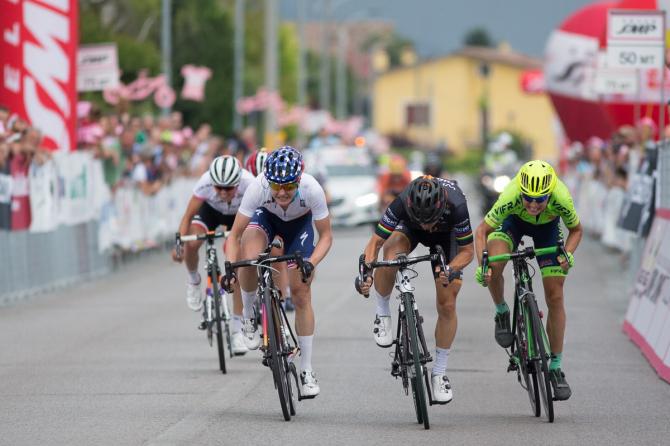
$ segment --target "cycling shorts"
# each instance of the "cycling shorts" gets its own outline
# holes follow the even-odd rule
[[[272,240],[277,236],[281,237],[284,243],[284,254],[291,254],[299,251],[305,260],[309,260],[314,250],[314,231],[312,223],[312,215],[311,211],[304,215],[296,219],[289,221],[285,221],[281,219],[276,215],[268,211],[263,207],[259,207],[255,212],[247,227],[259,229],[263,231],[266,235],[268,242]],[[288,262],[288,267],[295,267],[295,262]]]
[[[516,250],[520,241],[524,235],[531,237],[535,248],[539,248],[552,247],[557,245],[559,239],[564,238],[559,223],[561,219],[557,218],[548,223],[537,225],[524,221],[515,215],[511,215],[506,218],[498,229],[489,235],[488,240],[492,240],[496,239],[506,241],[511,251]],[[566,276],[567,274],[560,266],[558,259],[558,254],[537,256],[537,261],[542,273],[542,277],[555,276]]]
[[[203,202],[199,209],[197,214],[193,218],[191,222],[193,224],[199,225],[208,231],[214,231],[218,226],[223,225],[229,230],[231,229],[235,219],[235,214],[227,215],[221,213],[210,206],[207,202]]]

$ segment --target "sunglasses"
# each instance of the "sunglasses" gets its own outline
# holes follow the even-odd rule
[[[274,191],[279,191],[283,189],[288,192],[292,191],[298,188],[299,184],[298,182],[287,183],[283,184],[271,182],[269,182],[269,184],[270,188]]]
[[[214,188],[219,191],[231,191],[235,189],[236,189],[237,186],[221,186],[215,185]]]
[[[549,195],[545,195],[537,197],[531,197],[527,195],[523,194],[522,195],[523,199],[528,202],[531,203],[533,202],[538,203],[542,203],[546,201],[549,197]]]

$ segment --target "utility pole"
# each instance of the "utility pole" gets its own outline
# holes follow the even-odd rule
[[[297,0],[298,33],[298,67],[297,80],[298,84],[297,93],[297,102],[299,107],[306,108],[306,79],[305,40],[305,26],[306,4],[306,0]],[[304,137],[300,124],[299,123],[297,137],[299,146],[302,146]]]
[[[278,92],[278,78],[277,74],[278,62],[277,54],[278,50],[277,33],[277,0],[266,0],[265,23],[265,86],[270,93],[274,94]],[[270,106],[265,113],[265,125],[266,145],[275,145],[274,137],[276,133],[276,113]]]
[[[337,31],[338,43],[336,89],[336,117],[341,120],[345,118],[347,113],[347,81],[346,77],[348,40],[348,26],[344,23],[339,23]]]
[[[235,0],[235,23],[234,46],[234,91],[233,114],[233,127],[236,132],[242,129],[242,118],[241,114],[237,112],[236,105],[243,95],[244,63],[244,45],[245,23],[245,0]]]
[[[321,109],[328,111],[330,110],[330,35],[329,22],[331,14],[331,0],[323,0],[323,9],[321,25],[321,53],[320,76],[320,96],[319,100]]]
[[[161,39],[162,65],[162,70],[166,80],[166,84],[171,88],[173,87],[172,82],[172,9],[171,0],[162,0],[162,16]],[[170,106],[162,109],[162,113],[164,116],[169,114],[171,110]]]

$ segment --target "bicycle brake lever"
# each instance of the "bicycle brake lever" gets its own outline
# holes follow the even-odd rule
[[[359,258],[359,275],[358,279],[361,284],[365,282],[368,277],[368,273],[369,269],[366,263],[365,262],[365,254],[361,254]],[[363,294],[364,298],[369,298],[369,293],[367,294]]]

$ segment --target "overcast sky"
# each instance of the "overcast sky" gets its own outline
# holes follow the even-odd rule
[[[374,17],[386,19],[394,23],[398,32],[408,37],[415,42],[421,55],[426,56],[435,56],[448,53],[460,47],[467,31],[475,27],[482,27],[488,30],[494,41],[507,41],[517,51],[533,56],[542,57],[549,34],[570,15],[585,5],[598,2],[593,0],[331,0],[333,16],[337,18],[357,18]],[[282,16],[287,19],[294,19],[296,15],[296,0],[280,0]],[[305,0],[308,5],[308,19],[315,20],[319,18],[324,0]]]

